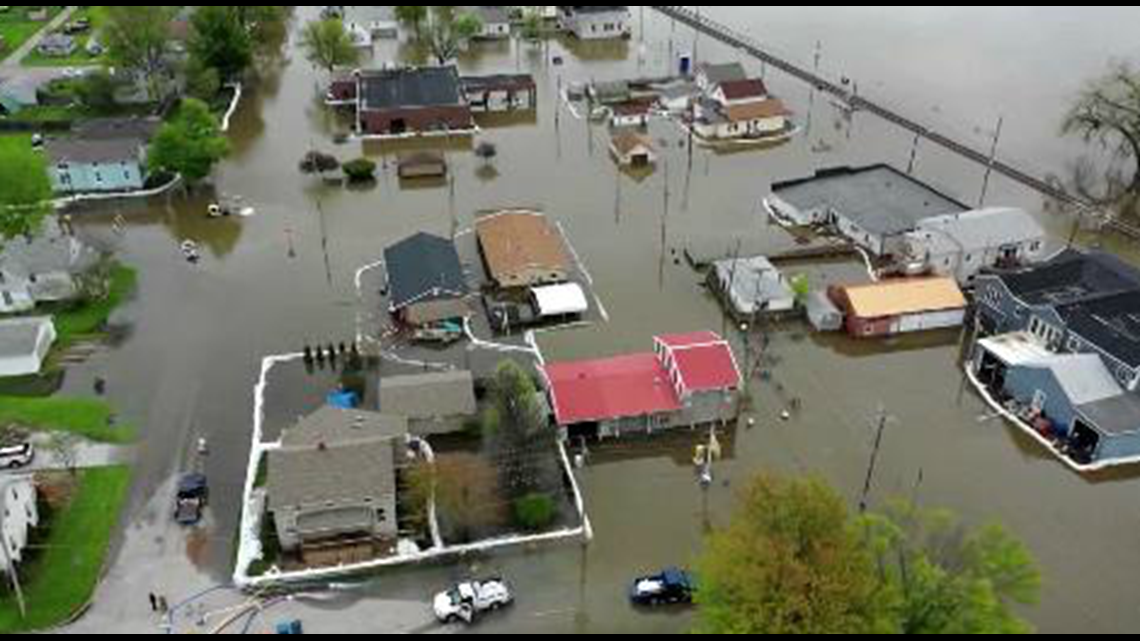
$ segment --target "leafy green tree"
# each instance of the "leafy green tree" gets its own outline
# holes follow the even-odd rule
[[[43,155],[33,152],[29,138],[25,136],[0,137],[0,208],[0,240],[18,236],[35,234],[49,209],[48,203],[52,195],[52,188]]]
[[[162,97],[162,82],[166,68],[166,56],[170,40],[170,23],[174,16],[175,7],[169,6],[110,6],[106,7],[106,20],[100,36],[107,49],[107,58],[110,64],[139,73],[145,78],[149,99],[156,101]]]
[[[447,64],[456,58],[464,46],[482,30],[482,23],[478,16],[458,6],[431,6],[428,22],[427,43],[432,55],[440,65]]]
[[[894,601],[891,591],[879,582],[873,558],[851,520],[844,500],[820,480],[787,480],[762,475],[747,487],[741,495],[738,511],[728,526],[709,535],[697,565],[699,578],[697,632],[709,634],[815,634],[891,632]]]
[[[183,101],[174,117],[160,128],[151,144],[148,157],[151,170],[175,173],[181,175],[188,185],[194,185],[209,176],[214,166],[228,154],[229,141],[222,133],[217,119],[204,102],[191,98]]]
[[[550,464],[554,459],[555,431],[549,427],[538,402],[537,389],[533,379],[518,363],[508,360],[500,364],[491,385],[493,405],[485,417],[485,435],[501,472],[503,490],[513,499],[544,490],[549,479]]]
[[[253,63],[254,42],[252,30],[242,21],[241,13],[233,7],[226,6],[204,5],[195,10],[191,20],[193,29],[189,45],[190,54],[204,66],[215,69],[223,82],[230,81],[240,77]]]
[[[1031,632],[1031,626],[1014,613],[1013,607],[1037,604],[1041,585],[1040,570],[1028,549],[999,525],[993,524],[973,530],[966,528],[951,514],[945,511],[923,511],[902,503],[892,506],[882,514],[867,517],[866,524],[879,565],[902,602],[898,612],[900,632],[911,634],[1019,634]]]
[[[412,27],[417,38],[421,36],[423,31],[423,27],[429,16],[429,6],[423,5],[416,5],[412,6],[395,6],[395,16],[398,22]]]
[[[356,64],[360,57],[359,49],[355,46],[342,21],[331,19],[310,22],[305,26],[301,35],[300,45],[308,60],[316,67],[323,69],[331,75],[337,68]]]

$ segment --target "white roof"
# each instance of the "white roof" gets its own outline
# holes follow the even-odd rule
[[[1014,208],[988,208],[961,213],[938,216],[921,221],[918,225],[918,232],[941,232],[947,235],[965,251],[978,251],[1035,240],[1044,240],[1047,235],[1043,227],[1033,216],[1022,210]]]
[[[579,285],[573,283],[534,288],[531,290],[540,315],[545,317],[550,316],[559,316],[586,313],[589,309],[589,304],[585,293]]]
[[[1050,351],[1029,333],[1016,333],[985,339],[979,343],[983,348],[1011,366],[1043,369],[1048,370],[1063,389],[1073,405],[1084,405],[1120,395],[1124,391],[1099,356],[1092,354],[1057,354]]]

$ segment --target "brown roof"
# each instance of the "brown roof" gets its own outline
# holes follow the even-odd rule
[[[791,115],[789,111],[781,100],[773,98],[762,101],[728,106],[725,113],[731,122],[739,122]]]
[[[880,318],[928,312],[962,309],[967,306],[967,302],[955,280],[951,278],[922,278],[890,280],[868,285],[854,286],[843,288],[850,306],[851,313],[860,318]]]
[[[653,147],[651,140],[646,136],[637,132],[627,131],[617,133],[613,136],[612,143],[614,148],[619,154],[624,155],[631,153],[639,147],[643,147],[648,151],[652,151]]]
[[[527,269],[545,269],[568,270],[568,261],[561,236],[544,215],[532,212],[505,212],[480,219],[476,224],[476,230],[486,263],[493,278],[515,275]]]
[[[724,94],[726,99],[732,101],[753,98],[761,98],[768,95],[768,91],[764,82],[760,79],[748,79],[742,80],[725,82],[720,85],[721,90]]]

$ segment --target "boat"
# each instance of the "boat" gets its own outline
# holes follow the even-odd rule
[[[201,256],[198,244],[191,240],[184,240],[181,245],[181,251],[184,257],[190,262],[195,263],[199,261]]]

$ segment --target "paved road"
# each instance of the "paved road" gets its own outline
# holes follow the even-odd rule
[[[0,72],[18,69],[21,63],[49,33],[53,32],[69,20],[72,15],[78,8],[77,6],[69,6],[49,22],[41,30],[5,59],[0,65]]]

